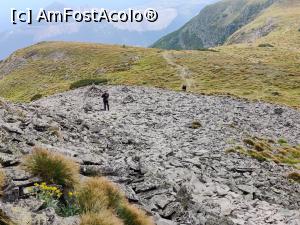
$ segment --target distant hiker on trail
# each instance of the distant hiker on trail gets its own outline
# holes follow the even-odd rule
[[[103,98],[104,107],[104,111],[108,110],[109,112],[109,93],[106,91],[105,90],[101,97]]]
[[[182,91],[186,92],[187,90],[187,86],[186,85],[182,85]]]

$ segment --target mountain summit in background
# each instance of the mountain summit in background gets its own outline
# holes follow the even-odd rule
[[[288,12],[285,9],[292,5],[298,4],[300,1],[290,0],[224,0],[206,7],[195,17],[180,29],[160,39],[160,40],[153,44],[153,47],[167,49],[197,49],[213,47],[227,43],[237,43],[252,42],[262,37],[267,36],[274,31],[286,29],[286,32],[296,25],[292,23],[288,24],[283,22],[289,20],[293,17],[293,22],[297,23],[295,17],[299,14],[290,7]]]
[[[43,41],[67,41],[90,42],[109,44],[114,44],[138,46],[146,47],[150,45],[159,38],[177,29],[193,17],[206,5],[218,1],[216,0],[191,0],[185,1],[154,0],[138,5],[122,4],[122,7],[144,10],[148,8],[153,8],[159,12],[159,21],[150,24],[138,23],[120,23],[116,24],[108,23],[69,23],[57,24],[35,23],[31,26],[25,25],[16,25],[6,24],[7,29],[0,29],[0,60],[5,58],[15,50]],[[62,10],[66,7],[76,10],[94,8],[96,7],[101,8],[101,2],[97,5],[74,6],[60,3],[53,3],[46,7],[47,10]],[[106,9],[116,10],[114,6],[115,2],[107,3],[105,5]],[[10,21],[8,15],[6,20]]]

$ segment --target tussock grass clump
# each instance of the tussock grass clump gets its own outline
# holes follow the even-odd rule
[[[256,159],[257,159],[257,160],[262,162],[263,161],[267,161],[267,160],[263,155],[258,152],[253,150],[249,150],[248,153],[250,156]]]
[[[25,157],[24,162],[23,160],[23,165],[26,170],[34,175],[38,176],[48,183],[53,184],[60,185],[67,188],[72,188],[78,183],[79,177],[79,165],[72,160],[68,158],[63,155],[57,153],[51,152],[46,149],[37,147],[33,149],[32,153]]]
[[[270,160],[276,163],[281,163],[293,166],[297,169],[300,169],[300,146],[290,146],[285,139],[280,139],[276,142],[272,140],[262,139],[264,138],[253,137],[255,138],[244,139],[243,141],[246,147],[245,149],[238,149],[238,147],[232,148],[230,152],[237,152],[248,155],[260,161],[266,161]]]
[[[297,182],[300,183],[300,172],[294,171],[296,172],[291,172],[288,176],[288,178]]]
[[[5,101],[0,98],[0,107],[4,106],[5,105]]]
[[[31,97],[30,101],[35,101],[40,99],[44,96],[40,94],[35,94],[35,95]]]
[[[259,44],[258,47],[274,47],[274,46],[268,43],[262,43],[264,44]]]
[[[193,129],[197,129],[202,127],[201,123],[200,122],[195,120],[196,121],[193,121],[190,127]]]
[[[107,211],[102,211],[98,213],[88,213],[81,216],[81,221],[80,225],[123,225],[125,224],[110,211],[106,210]]]
[[[70,88],[71,90],[76,89],[82,87],[93,85],[93,84],[98,85],[103,84],[107,84],[108,80],[106,79],[102,79],[98,78],[100,79],[84,79],[74,82],[70,85]]]
[[[257,142],[256,142],[254,146],[255,150],[260,151],[269,150],[271,149],[269,144],[263,141],[259,141]]]
[[[235,153],[236,151],[236,149],[232,148],[228,148],[230,149],[226,149],[225,152],[225,153],[230,154],[231,153]]]
[[[121,204],[118,209],[117,212],[118,216],[123,220],[125,225],[154,225],[153,221],[141,210],[138,208],[126,202],[122,204]]]
[[[117,186],[105,178],[99,177],[88,178],[79,184],[79,166],[75,162],[60,154],[51,152],[43,148],[34,148],[31,154],[25,157],[23,164],[26,170],[37,176],[41,177],[44,181],[46,181],[40,185],[35,183],[35,186],[40,187],[39,195],[43,197],[46,196],[50,201],[54,200],[54,205],[59,206],[62,192],[54,186],[48,186],[45,182],[54,185],[61,185],[64,191],[70,188],[74,189],[75,192],[69,192],[69,197],[62,196],[67,202],[64,209],[67,209],[67,214],[75,215],[79,213],[81,214],[81,225],[154,225],[151,219],[141,210],[129,204],[124,194],[119,189]],[[56,193],[58,199],[54,198],[52,192]]]
[[[245,139],[244,138],[243,142],[248,145],[253,146],[255,145],[255,142],[251,139],[247,139],[249,138]]]
[[[121,224],[128,225],[154,225],[153,220],[149,217],[141,210],[132,205],[130,205],[122,192],[118,189],[116,185],[109,181],[105,178],[99,177],[95,177],[87,180],[82,184],[77,192],[77,197],[79,205],[84,215],[82,216],[81,225],[117,225]],[[116,220],[117,217],[121,220]],[[115,223],[108,223],[113,221]],[[112,212],[113,214],[107,213]],[[103,214],[101,213],[106,212]]]
[[[105,209],[116,209],[121,203],[125,201],[125,197],[123,193],[111,182],[104,178],[96,177],[95,178],[91,178],[84,182],[79,189],[77,193],[78,202],[83,212],[98,212]]]
[[[5,175],[4,171],[0,170],[0,194],[2,194],[2,188],[4,187],[5,183]]]
[[[284,139],[282,138],[278,140],[278,142],[280,145],[284,145],[289,143]]]
[[[196,50],[200,51],[204,51],[215,52],[220,52],[218,50],[209,48],[199,48]]]
[[[0,211],[0,224],[3,225],[17,225],[13,222],[12,222],[10,218],[1,210]]]

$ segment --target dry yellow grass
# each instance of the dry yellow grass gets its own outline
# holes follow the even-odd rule
[[[0,224],[3,225],[17,225],[13,222],[12,222],[10,218],[8,218],[8,217],[1,209],[0,211]]]
[[[145,214],[145,212],[138,208],[133,205],[132,205],[127,202],[126,202],[119,206],[119,207],[117,211],[119,217],[123,220],[125,225],[154,225],[154,223],[152,219]]]
[[[81,208],[84,212],[94,212],[96,213],[108,209],[116,209],[125,199],[124,195],[113,183],[102,177],[97,177],[93,178],[90,178],[83,182],[78,191],[77,194],[78,201]]]
[[[81,217],[81,221],[80,225],[123,225],[125,224],[110,211],[106,210],[105,210],[97,213],[87,213],[82,215]]]
[[[268,160],[289,165],[293,167],[298,170],[300,169],[300,146],[292,146],[288,144],[285,140],[281,139],[278,140],[277,143],[275,141],[257,137],[247,138],[243,140],[245,147],[237,146],[233,149],[229,149],[225,152],[231,153],[229,152],[237,152],[248,155],[260,161],[266,161]]]
[[[51,152],[49,150],[42,148],[34,148],[31,154],[25,157],[23,165],[29,172],[40,177],[46,182],[61,185],[66,188],[75,188],[76,192],[76,201],[81,212],[83,213],[81,217],[81,225],[154,225],[153,221],[141,210],[132,205],[129,204],[125,196],[114,183],[103,177],[98,177],[88,178],[81,183],[79,183],[79,166],[72,160],[60,154]]]
[[[103,212],[111,212],[122,221],[122,224],[127,225],[154,225],[152,219],[145,214],[142,210],[128,203],[123,193],[118,189],[116,185],[109,181],[105,178],[101,177],[95,177],[87,180],[82,184],[77,192],[77,196],[80,207],[85,214],[82,219],[82,224],[91,224],[95,225],[102,224],[97,222],[99,217],[101,221],[102,215],[100,214]],[[85,221],[88,221],[92,222],[95,216],[95,223],[89,223]],[[115,224],[120,224],[117,220]]]
[[[3,170],[1,168],[0,171],[0,195],[2,192],[2,188],[4,187],[5,183],[5,174]]]
[[[72,188],[78,183],[79,179],[79,165],[72,160],[62,154],[51,152],[46,149],[37,147],[33,149],[32,153],[28,155],[24,158],[23,165],[25,169],[34,175],[41,177],[45,182],[60,185],[67,188]]]
[[[293,172],[292,172],[288,174],[288,178],[297,182],[300,183],[300,171],[295,171]]]

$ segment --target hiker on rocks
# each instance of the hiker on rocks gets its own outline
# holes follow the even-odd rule
[[[108,110],[109,112],[109,93],[106,91],[104,91],[104,92],[101,97],[102,97],[104,105],[104,111]]]
[[[186,85],[182,85],[182,91],[186,92],[187,90],[187,86]]]

